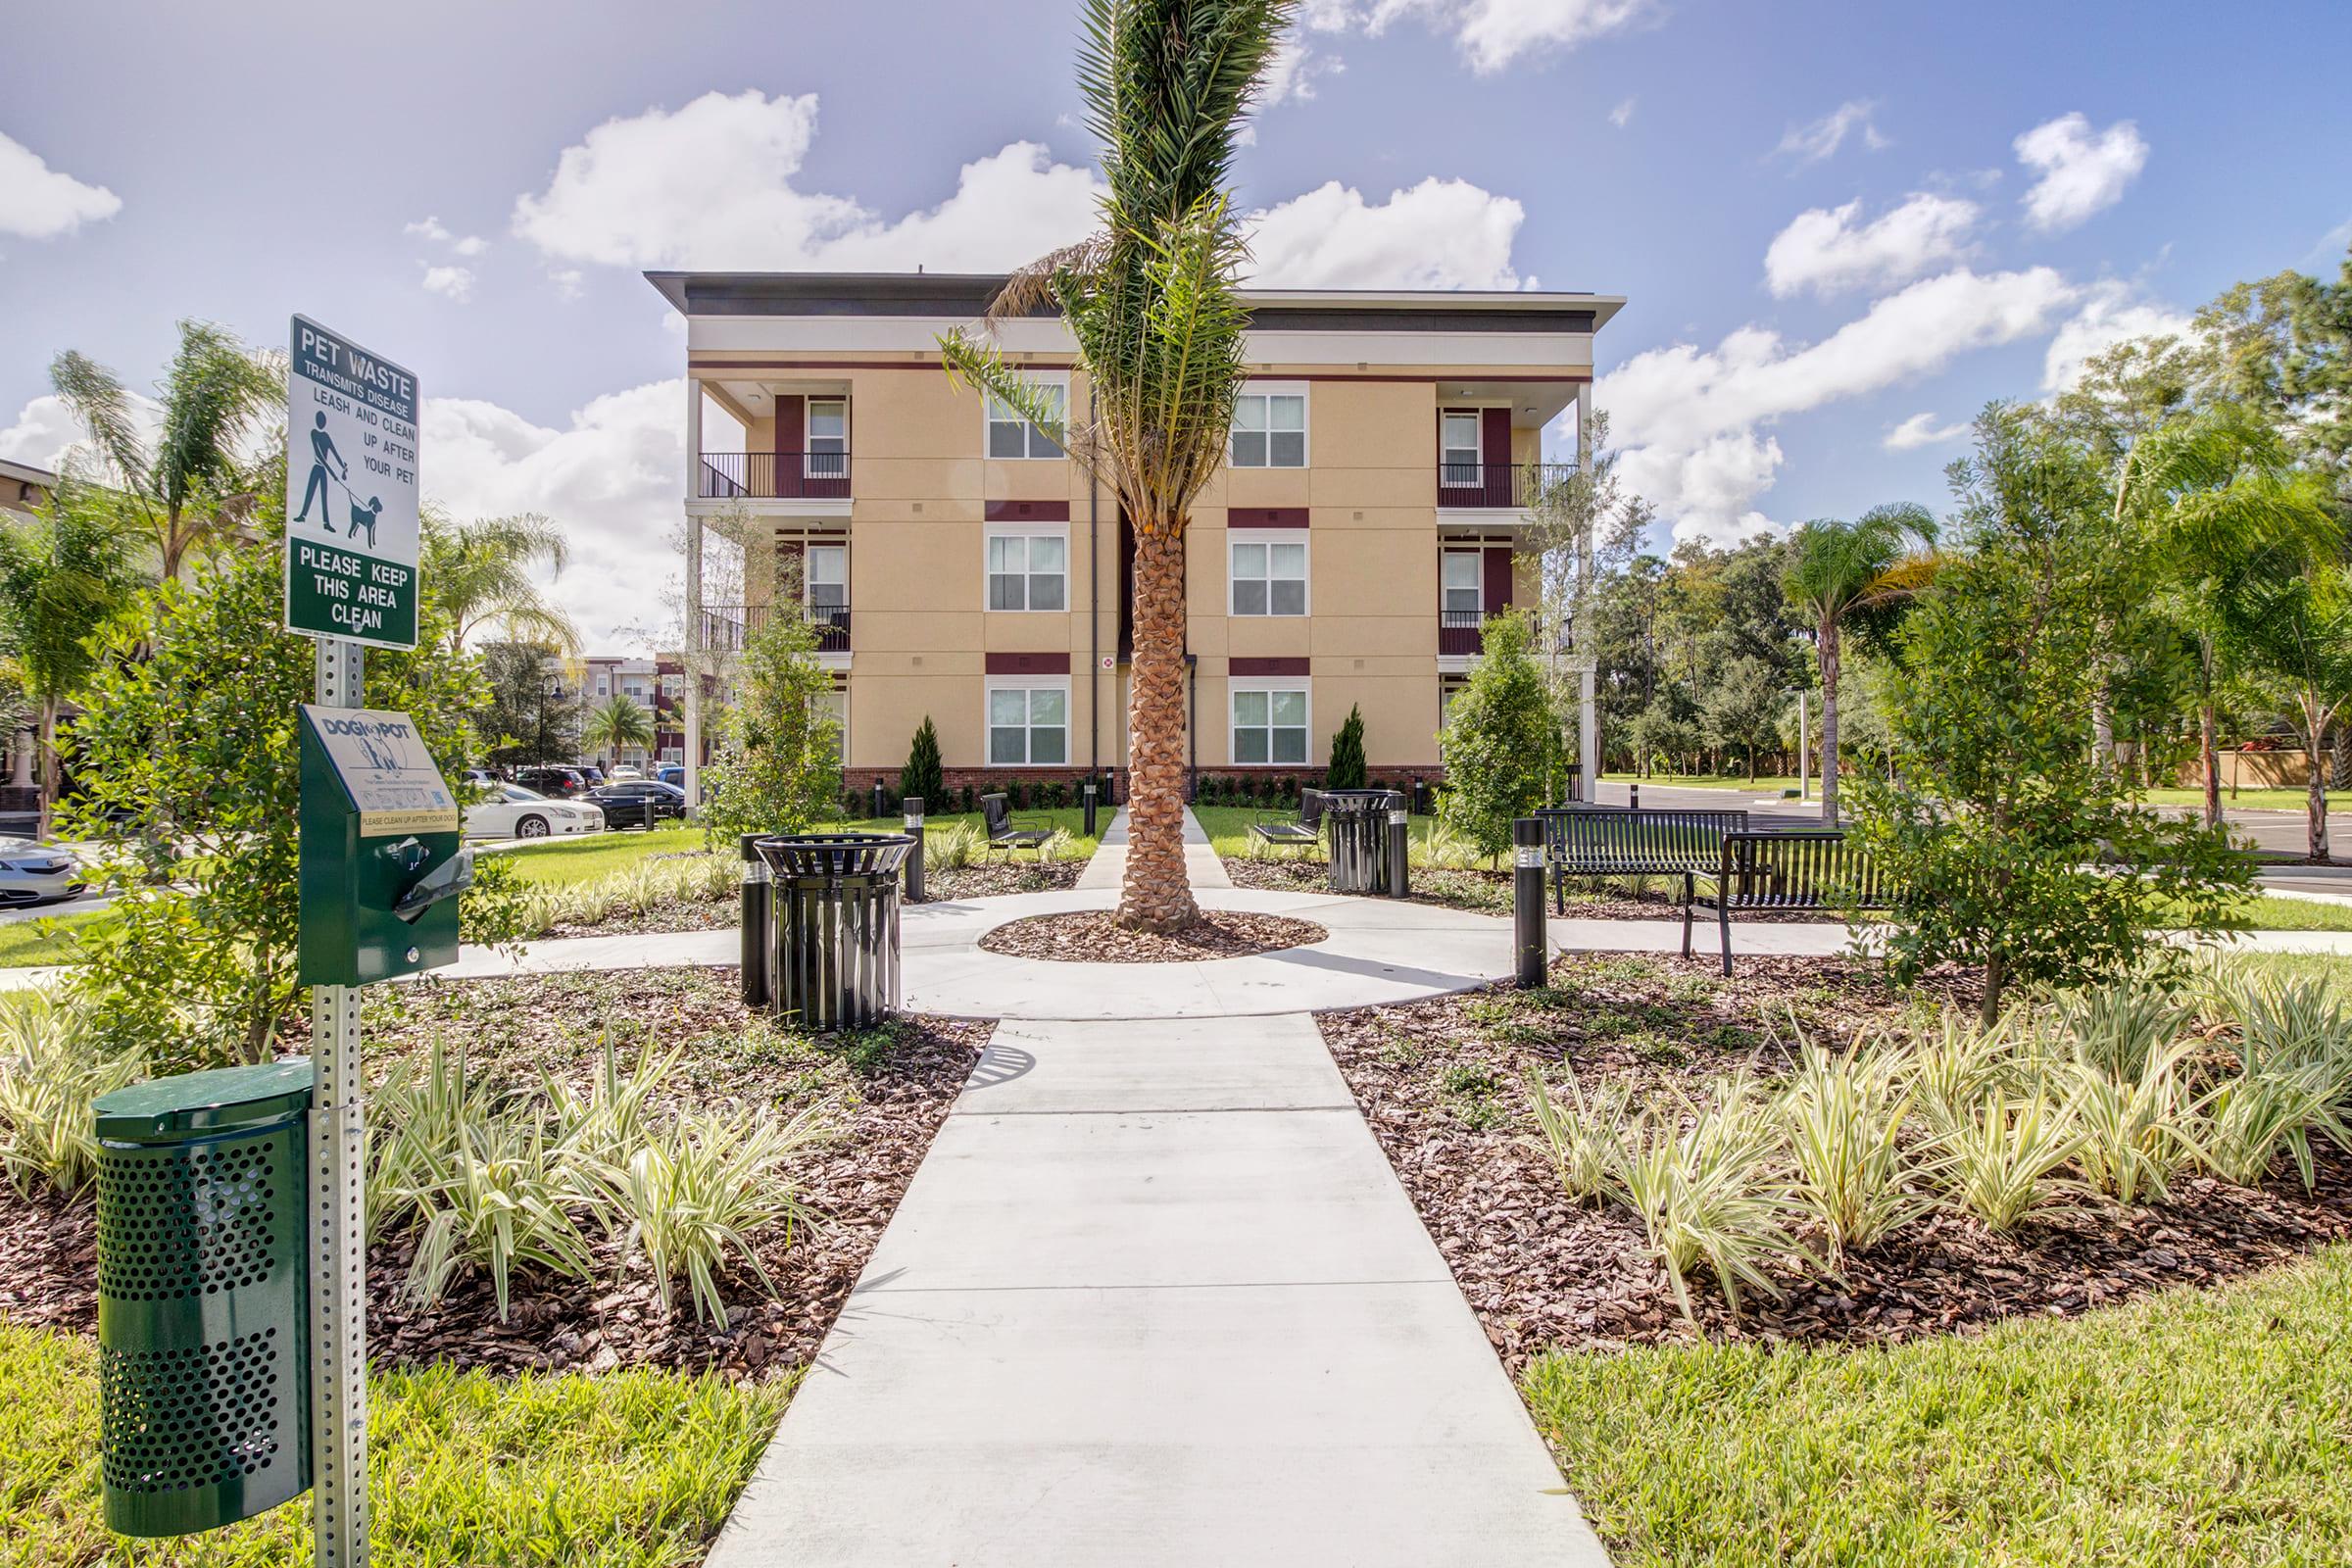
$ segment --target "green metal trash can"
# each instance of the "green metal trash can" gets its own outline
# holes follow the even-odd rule
[[[307,1212],[305,1195],[313,1069],[298,1061],[175,1075],[136,1085],[96,1100],[99,1318],[104,1513],[109,1529],[139,1538],[189,1534],[247,1518],[299,1496],[310,1486]]]

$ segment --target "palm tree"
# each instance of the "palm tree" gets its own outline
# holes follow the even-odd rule
[[[1237,286],[1248,253],[1226,191],[1239,128],[1297,0],[1088,0],[1077,74],[1106,179],[1100,233],[1015,273],[992,304],[986,340],[958,330],[940,339],[947,370],[1053,433],[1095,481],[1113,488],[1135,535],[1129,728],[1130,844],[1118,916],[1128,926],[1167,932],[1199,919],[1183,860],[1185,546],[1190,505],[1224,461],[1250,319]],[[1084,420],[1027,380],[992,341],[998,323],[1056,306],[1092,387]]]
[[[452,524],[429,508],[422,518],[420,571],[438,603],[450,612],[450,654],[462,655],[468,640],[478,632],[493,631],[504,641],[547,643],[564,655],[577,656],[582,642],[572,621],[532,573],[543,567],[551,577],[561,573],[568,559],[563,531],[543,514],[527,514]]]
[[[591,710],[582,725],[582,741],[594,752],[610,755],[611,760],[617,762],[621,752],[630,746],[650,750],[656,739],[652,719],[645,708],[625,693],[615,693],[607,702]]]
[[[0,528],[0,633],[37,710],[40,790],[37,836],[47,839],[63,778],[56,734],[61,704],[83,684],[95,662],[88,642],[101,623],[127,601],[137,586],[137,572],[128,564],[124,527],[113,497],[67,479],[42,512],[25,521]]]
[[[179,322],[180,342],[159,390],[159,427],[152,444],[141,436],[131,396],[114,372],[75,351],[61,352],[50,365],[51,385],[91,437],[108,479],[133,501],[153,536],[162,576],[176,580],[189,550],[236,526],[258,498],[250,485],[255,473],[238,449],[260,421],[283,410],[286,378],[275,357],[251,351],[231,334],[208,322]]]
[[[1791,603],[1814,619],[1822,684],[1821,804],[1824,826],[1838,826],[1838,693],[1844,623],[1854,612],[1913,593],[1933,565],[1925,552],[1936,532],[1933,515],[1910,503],[1878,507],[1854,520],[1821,519],[1800,526],[1793,537],[1791,563],[1784,576],[1784,589]]]

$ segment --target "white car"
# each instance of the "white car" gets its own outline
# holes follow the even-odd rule
[[[631,764],[616,764],[606,771],[606,782],[643,781],[645,776],[641,769]]]
[[[606,828],[605,812],[596,805],[556,800],[516,784],[501,784],[494,799],[465,808],[464,833],[467,838],[530,840],[601,832]]]
[[[15,906],[68,900],[79,896],[86,888],[87,876],[74,857],[24,838],[0,838],[0,906]]]

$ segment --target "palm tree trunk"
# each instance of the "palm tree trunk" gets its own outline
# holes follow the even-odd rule
[[[55,808],[62,790],[62,774],[57,754],[56,735],[59,702],[55,694],[46,694],[41,701],[38,766],[39,792],[36,841],[47,842],[51,836]]]
[[[2198,710],[2200,758],[2203,777],[2204,824],[2209,831],[2218,828],[2222,821],[2220,783],[2218,775],[2218,715],[2213,694],[2213,651],[2210,639],[2200,639],[2200,686]]]
[[[1118,918],[1130,927],[1161,932],[1183,929],[1199,919],[1185,867],[1183,845],[1186,722],[1183,688],[1185,632],[1185,550],[1181,521],[1175,526],[1138,527],[1134,562],[1129,731],[1129,843]]]
[[[2327,780],[2323,743],[2326,720],[2325,710],[2315,696],[2306,693],[2302,700],[2305,722],[2305,745],[2309,773],[2307,785],[2308,843],[2310,858],[2317,863],[2329,863],[2330,851],[2327,806]]]
[[[1821,761],[1821,812],[1824,828],[1835,829],[1838,824],[1838,691],[1841,659],[1839,622],[1833,616],[1824,616],[1819,629],[1819,652],[1823,684]]]

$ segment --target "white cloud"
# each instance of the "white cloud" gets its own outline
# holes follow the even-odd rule
[[[2057,315],[2079,301],[2082,291],[2048,267],[1981,275],[1963,267],[1886,296],[1819,343],[1791,348],[1772,329],[1749,324],[1727,335],[1710,351],[1685,343],[1644,352],[1600,379],[1595,403],[1610,414],[1613,439],[1626,451],[1627,477],[1672,520],[1678,537],[1731,538],[1765,524],[1753,502],[1771,485],[1783,459],[1777,441],[1757,434],[1762,425],[1939,371],[1963,352],[2007,343],[2047,330]]]
[[[0,134],[0,232],[32,239],[49,239],[71,234],[84,223],[109,220],[122,209],[122,201],[109,189],[85,183],[48,166],[42,158],[5,134]]]
[[[665,613],[656,596],[677,569],[670,537],[682,514],[679,499],[684,481],[684,380],[669,379],[603,396],[574,413],[563,428],[547,428],[492,402],[458,398],[425,399],[420,417],[427,493],[460,518],[541,511],[564,529],[572,561],[551,589],[601,652],[620,627],[662,624]]]
[[[1933,413],[1923,412],[1910,416],[1888,431],[1882,443],[1886,450],[1899,452],[1951,443],[1967,436],[1971,427],[1965,421],[1937,427]]]
[[[445,246],[462,258],[476,258],[488,249],[488,241],[477,235],[458,236],[434,216],[405,224],[403,233]]]
[[[2069,390],[2076,384],[2088,361],[2118,344],[2137,337],[2187,336],[2195,327],[2191,317],[2169,307],[2137,298],[2130,285],[2111,280],[2089,288],[2079,312],[2058,328],[2045,354],[2043,390],[2053,393]]]
[[[1629,96],[1618,103],[1609,111],[1608,118],[1613,126],[1622,129],[1628,125],[1634,114],[1637,101],[1635,97]]]
[[[1534,285],[1514,270],[1510,253],[1525,213],[1520,203],[1461,180],[1431,177],[1408,189],[1393,191],[1385,203],[1369,204],[1358,190],[1332,182],[1246,219],[1257,269],[1251,281],[1266,286],[1463,289],[1515,289]]]
[[[1259,102],[1261,107],[1271,107],[1292,100],[1305,101],[1315,98],[1318,79],[1345,73],[1345,61],[1340,56],[1319,53],[1294,35],[1284,41],[1267,67]]]
[[[1413,17],[1433,31],[1452,38],[1460,54],[1481,74],[1501,70],[1523,56],[1537,56],[1569,49],[1642,22],[1658,12],[1657,0],[1310,0],[1304,19],[1309,28],[1330,31],[1352,27],[1377,36],[1398,19]]]
[[[422,274],[422,287],[428,292],[440,295],[458,303],[465,303],[469,300],[475,279],[474,273],[467,268],[452,265],[425,265]]]
[[[1819,120],[1803,124],[1790,123],[1774,152],[1792,158],[1799,166],[1825,160],[1838,152],[1850,135],[1859,130],[1865,147],[1876,152],[1890,144],[1875,125],[1875,100],[1848,100]]]
[[[2117,202],[2144,167],[2149,149],[2132,121],[2121,121],[2096,133],[2083,114],[2069,113],[2019,135],[2013,144],[2020,162],[2040,174],[2022,199],[2031,225],[2045,232],[2070,228]]]
[[[1862,206],[1859,199],[1835,209],[1813,209],[1799,215],[1772,241],[1765,258],[1766,278],[1773,295],[1784,297],[1808,289],[1824,297],[1853,287],[1888,285],[1905,281],[1962,258],[1980,211],[1976,204],[1963,199],[1918,192],[1889,212],[1866,223],[1859,221]]]
[[[1099,186],[1090,171],[1053,163],[1042,145],[1019,141],[961,168],[955,193],[936,207],[887,221],[850,197],[801,190],[794,184],[815,133],[816,96],[767,98],[755,89],[731,97],[712,92],[678,108],[609,121],[564,151],[547,188],[516,200],[513,229],[553,259],[613,266],[797,269],[979,270],[1010,268],[1085,235],[1094,225]]]

